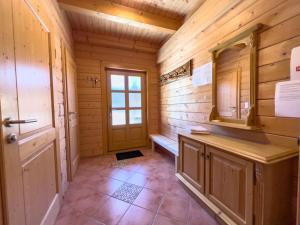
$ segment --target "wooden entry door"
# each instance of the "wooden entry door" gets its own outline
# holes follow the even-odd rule
[[[79,159],[78,148],[78,118],[77,95],[77,84],[76,79],[77,81],[76,67],[75,62],[73,62],[72,58],[68,52],[68,51],[64,50],[63,59],[65,67],[64,70],[64,82],[65,104],[65,113],[66,111],[65,120],[66,124],[67,156],[68,178],[71,182],[76,171]]]
[[[109,151],[123,150],[146,146],[147,142],[146,111],[146,96],[145,73],[134,71],[113,70],[107,70],[108,92],[108,129]]]
[[[0,50],[3,54],[0,58],[0,92],[1,100],[0,104],[1,128],[1,143],[4,179],[4,196],[6,220],[5,225],[29,225],[52,224],[59,208],[59,201],[58,196],[59,184],[55,143],[55,129],[53,125],[53,118],[51,84],[51,72],[50,68],[51,58],[50,32],[27,1],[21,0],[1,1],[0,8],[1,39],[0,44]]]

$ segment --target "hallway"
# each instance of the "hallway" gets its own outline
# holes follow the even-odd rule
[[[218,224],[211,215],[204,210],[179,183],[174,175],[175,170],[173,160],[163,154],[147,150],[143,152],[144,156],[128,160],[121,161],[117,161],[114,155],[105,156],[96,158],[90,158],[81,160],[78,170],[73,181],[70,185],[65,197],[63,206],[57,220],[56,225],[112,225],[116,224],[121,225],[145,225],[149,224],[158,225],[216,225]]]

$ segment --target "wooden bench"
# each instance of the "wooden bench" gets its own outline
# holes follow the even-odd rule
[[[152,141],[152,150],[155,150],[155,144],[157,144],[159,145],[174,155],[176,159],[178,156],[179,149],[178,142],[177,142],[162,135],[158,134],[153,134],[149,136]]]

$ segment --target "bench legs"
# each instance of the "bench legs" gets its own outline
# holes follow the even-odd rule
[[[151,143],[151,147],[153,153],[155,150],[155,142],[153,141]]]

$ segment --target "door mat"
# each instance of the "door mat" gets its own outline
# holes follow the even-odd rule
[[[139,157],[143,156],[143,154],[138,150],[134,151],[126,152],[122,153],[118,153],[116,154],[117,160],[123,160],[132,158]]]

